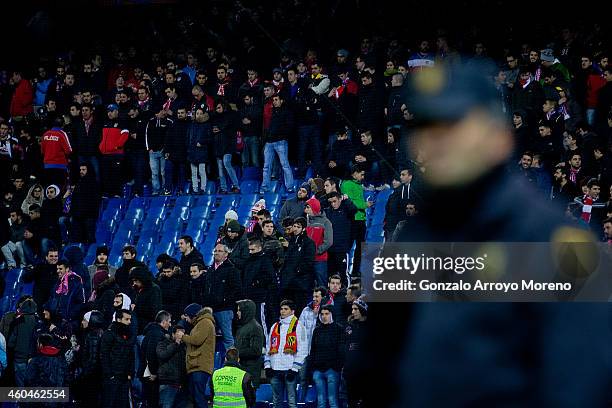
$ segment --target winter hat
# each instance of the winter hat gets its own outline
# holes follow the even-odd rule
[[[54,189],[55,191],[56,197],[59,196],[60,192],[60,188],[57,185],[53,184],[48,186],[47,185],[46,191],[44,192],[46,192],[50,189]],[[46,198],[49,198],[48,195],[49,194],[46,194]]]
[[[96,257],[101,254],[109,255],[109,249],[107,246],[103,245],[98,247],[97,246],[96,253]]]
[[[237,220],[231,220],[228,224],[226,228],[227,232],[236,232],[234,233],[240,232],[240,229],[241,227]]]
[[[107,106],[107,111],[110,112],[115,111],[119,109],[117,104],[110,104],[108,105]]]
[[[262,209],[264,209],[266,208],[266,204],[265,199],[261,199],[255,203],[252,208],[251,213],[253,214],[257,212]]]
[[[554,62],[555,60],[554,54],[552,49],[548,48],[546,49],[541,50],[540,57],[541,60],[545,62]]]
[[[311,195],[311,191],[310,184],[307,182],[305,182],[301,184],[300,189],[305,189],[307,193],[307,196],[309,196]]]
[[[88,311],[90,312],[85,313],[83,317],[84,320],[88,322],[89,322],[92,312],[93,311]]]
[[[110,277],[109,272],[103,269],[98,269],[93,278],[93,285],[94,289],[98,288],[101,283],[102,283]]]
[[[347,57],[349,56],[349,52],[345,49],[340,49],[339,51],[338,49],[337,56],[345,57]]]
[[[192,303],[187,306],[184,310],[184,314],[190,317],[190,318],[194,318],[202,308],[202,306],[196,303]]]
[[[236,211],[232,210],[228,210],[225,214],[225,220],[238,220],[238,215]]]
[[[367,313],[368,307],[367,303],[360,299],[357,299],[352,303],[357,306],[362,316],[367,316]]]
[[[310,198],[310,199],[306,201],[306,204],[310,206],[313,211],[313,214],[316,215],[320,214],[321,210],[321,206],[319,200],[315,198]]]
[[[275,68],[274,68],[272,72],[274,73],[278,73],[277,72],[282,74],[282,72],[283,72],[281,68],[277,67]]]

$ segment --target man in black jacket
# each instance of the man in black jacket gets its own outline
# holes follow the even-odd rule
[[[128,112],[130,136],[125,145],[126,159],[130,166],[134,180],[133,191],[136,197],[143,193],[143,188],[146,182],[146,170],[148,158],[148,153],[146,147],[146,132],[147,126],[151,117],[151,112],[145,110],[145,107],[141,107],[135,103]]]
[[[119,287],[119,291],[128,295],[132,299],[134,299],[134,292],[130,284],[130,271],[136,267],[144,267],[144,264],[136,259],[137,252],[134,246],[130,245],[126,245],[122,250],[122,254],[123,262],[121,267],[119,267],[115,273],[115,281]]]
[[[135,357],[134,348],[135,340],[130,334],[131,312],[127,310],[122,310],[116,313],[115,320],[107,331],[103,334],[102,338],[100,351],[104,386],[103,399],[103,406],[107,407],[126,408],[130,406],[129,401],[129,384],[134,375],[135,365]]]
[[[70,210],[72,226],[72,242],[76,242],[91,243],[95,242],[95,234],[96,222],[99,215],[101,200],[99,185],[92,173],[90,165],[84,163],[79,166],[79,178],[74,188],[66,194],[71,196]]]
[[[176,119],[167,130],[164,142],[165,176],[165,182],[164,195],[170,195],[176,187],[180,192],[185,185],[185,177],[187,158],[187,136],[191,123],[187,116],[187,109],[183,106],[179,106],[176,111]]]
[[[389,197],[385,207],[384,232],[387,239],[391,237],[398,223],[406,218],[405,208],[409,200],[416,200],[416,198],[412,184],[413,175],[411,170],[407,168],[402,168],[400,172],[400,184]]]
[[[240,279],[239,272],[228,258],[229,254],[229,250],[226,245],[220,244],[216,244],[214,251],[214,262],[208,272],[206,272],[210,282],[208,295],[211,297],[211,306],[214,312],[214,318],[223,335],[223,343],[226,351],[234,344],[234,339],[232,333],[232,322],[234,314],[234,306],[240,294]]]
[[[155,322],[148,323],[144,330],[144,336],[141,346],[142,363],[137,374],[142,380],[146,400],[150,407],[157,407],[159,403],[159,385],[158,378],[159,362],[156,351],[158,345],[164,338],[171,324],[172,315],[164,310],[160,310],[155,317]]]
[[[147,323],[154,321],[155,317],[162,306],[162,300],[161,291],[158,285],[153,282],[153,276],[145,265],[144,267],[138,267],[131,269],[129,277],[135,294],[133,298],[134,300],[131,306],[136,316],[138,325],[138,334],[142,334]]]
[[[282,299],[290,299],[294,301],[296,305],[296,310],[302,310],[306,305],[311,297],[312,291],[314,287],[314,269],[315,245],[313,240],[309,238],[306,232],[307,223],[305,218],[300,217],[294,220],[293,229],[293,236],[289,242],[289,246],[285,252],[283,266],[281,270],[281,278],[280,291]]]
[[[260,151],[262,127],[263,111],[261,106],[255,102],[253,91],[247,91],[243,98],[244,106],[239,110],[240,122],[240,129],[244,144],[242,154],[242,161],[243,167],[251,166],[260,167]]]
[[[24,283],[34,283],[33,290],[33,298],[38,307],[38,313],[42,316],[42,305],[46,303],[50,297],[52,288],[54,287],[57,281],[57,264],[59,260],[59,253],[57,248],[49,248],[45,258],[45,263],[38,264],[31,268],[26,269],[23,277]]]
[[[273,295],[277,292],[275,270],[270,256],[263,251],[262,242],[257,238],[251,238],[248,242],[248,249],[250,254],[245,263],[242,278],[242,298],[251,300],[255,303],[256,307],[255,317],[260,324],[270,326],[267,321],[262,322],[261,313],[262,304],[265,304],[264,316],[271,318],[273,322],[277,314],[273,312],[276,308],[276,300]]]
[[[358,110],[356,126],[360,129],[368,129],[372,131],[376,139],[380,138],[382,134],[384,118],[384,95],[373,82],[373,76],[369,71],[364,71],[361,75],[361,85],[358,92]]]
[[[80,163],[85,163],[90,165],[97,182],[100,183],[99,150],[99,145],[102,139],[102,124],[97,121],[94,115],[94,106],[89,104],[84,104],[81,108],[81,116],[82,120],[80,120],[74,124],[74,141],[75,151],[78,155],[78,159]]]
[[[344,358],[344,330],[339,324],[333,321],[333,307],[330,305],[321,306],[319,313],[320,324],[315,327],[312,337],[309,359],[308,363],[313,372],[313,379],[317,391],[318,401],[328,401],[330,407],[338,406],[338,397],[340,374],[343,366]]]
[[[168,128],[173,124],[173,120],[167,118],[167,111],[162,109],[149,120],[145,132],[145,140],[146,148],[149,153],[149,161],[152,177],[152,181],[153,195],[158,195],[165,184],[165,160],[163,152],[164,144]]]
[[[189,288],[190,290],[189,303],[197,303],[206,306],[210,306],[210,302],[208,298],[209,289],[208,288],[209,282],[207,279],[206,272],[207,268],[201,263],[195,263],[190,266],[190,275]]]
[[[75,381],[74,391],[76,395],[76,399],[85,407],[97,407],[100,403],[102,388],[102,370],[100,357],[101,339],[107,326],[104,316],[100,311],[94,310],[85,314],[89,316],[84,339],[80,354],[82,370]]]
[[[333,228],[333,244],[328,250],[328,273],[332,275],[335,274],[346,275],[347,267],[347,255],[351,248],[353,242],[351,238],[351,227],[357,209],[350,199],[343,199],[343,196],[337,192],[329,193],[328,200],[330,207],[324,212],[331,223]]]
[[[188,280],[191,265],[195,263],[199,263],[203,265],[204,263],[203,257],[199,250],[194,247],[193,240],[191,236],[186,235],[179,238],[178,243],[179,250],[182,254],[179,264],[181,271],[181,276]]]
[[[157,344],[156,352],[159,363],[158,373],[159,391],[159,402],[162,407],[171,407],[180,406],[189,397],[186,388],[186,345],[182,342],[182,338],[185,333],[185,329],[181,326],[176,325],[170,328],[169,334]]]
[[[239,224],[236,220],[230,220],[225,229],[225,235],[220,242],[228,247],[231,251],[229,258],[230,260],[239,271],[243,271],[245,262],[249,256],[249,245],[246,233],[245,228]]]
[[[162,305],[163,309],[168,311],[173,317],[176,322],[187,304],[189,300],[189,281],[185,277],[181,276],[181,271],[175,260],[169,260],[164,262],[161,272],[157,279],[157,283],[160,288],[162,297]]]
[[[275,155],[278,155],[284,174],[284,182],[288,193],[294,193],[292,170],[288,158],[288,140],[293,133],[295,124],[293,114],[284,104],[284,100],[282,95],[274,95],[272,98],[273,110],[270,125],[269,134],[265,142],[264,149],[264,159],[263,180],[260,193],[268,192],[271,178],[271,168]]]

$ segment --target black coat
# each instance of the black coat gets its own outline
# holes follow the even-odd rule
[[[309,369],[316,370],[324,372],[331,368],[339,373],[344,365],[345,341],[344,329],[338,323],[322,324],[319,321],[313,332],[309,357]]]
[[[101,199],[100,189],[93,173],[93,169],[87,164],[88,170],[86,177],[79,178],[72,193],[70,211],[71,215],[78,218],[92,218],[97,219],[99,214]]]
[[[186,369],[186,348],[185,343],[178,344],[169,336],[167,336],[157,344],[156,350],[159,366],[157,373],[159,384],[185,385],[187,376]]]
[[[229,258],[232,262],[236,268],[242,271],[245,263],[249,256],[248,239],[244,228],[242,226],[240,234],[233,240],[226,236],[219,242],[226,245],[231,251]]]
[[[271,257],[262,251],[256,254],[251,254],[246,260],[242,276],[242,298],[251,300],[257,303],[267,302],[270,294],[276,291],[276,285],[275,272]]]
[[[157,283],[161,291],[162,299],[162,308],[172,314],[173,321],[178,321],[189,299],[189,281],[180,275],[174,275],[168,279],[163,274],[159,276]]]
[[[149,120],[145,133],[146,148],[153,151],[158,152],[162,151],[164,147],[164,143],[166,138],[166,134],[168,130],[173,124],[173,120],[168,118],[160,119],[154,117]]]
[[[113,377],[118,381],[127,380],[128,375],[134,378],[135,362],[135,353],[134,351],[135,339],[131,337],[129,327],[124,328],[118,327],[123,324],[114,321],[108,330],[103,333],[100,350],[103,379],[107,380]]]
[[[187,156],[188,134],[191,124],[187,119],[183,120],[177,120],[167,129],[164,142],[164,153],[169,155],[169,160],[176,162],[184,162]]]
[[[242,107],[239,112],[239,116],[240,124],[239,128],[242,133],[243,137],[247,137],[252,136],[261,137],[262,130],[263,112],[261,105],[253,103],[252,105]],[[245,118],[249,119],[251,123],[247,124],[243,124],[241,120]]]
[[[51,346],[45,346],[39,352],[28,364],[25,376],[25,385],[31,387],[64,387],[67,383],[68,367],[65,359],[58,348]]]
[[[57,272],[57,265],[44,263],[45,264],[39,264],[30,269],[26,269],[23,277],[24,283],[34,283],[33,288],[33,298],[38,308],[38,312],[42,314],[42,307],[49,299],[51,295],[51,292],[57,282],[58,277]]]
[[[314,258],[316,249],[314,241],[308,237],[305,231],[298,236],[290,238],[289,246],[285,252],[284,263],[281,272],[281,290],[299,290],[308,291],[313,288],[314,276]]]
[[[87,132],[84,121],[81,120],[75,123],[73,127],[74,131],[73,139],[74,149],[78,155],[89,156],[95,156],[99,155],[99,145],[102,139],[102,124],[98,122],[94,119],[89,128],[89,132]]]
[[[373,84],[369,86],[361,86],[358,93],[358,111],[356,119],[356,123],[359,130],[371,130],[375,136],[379,134],[383,127],[384,115],[384,96]]]
[[[93,329],[88,329],[81,351],[81,363],[82,369],[81,376],[91,381],[98,381],[102,379],[102,371],[100,350],[101,348],[101,342],[104,331],[102,328],[95,328]]]
[[[189,284],[190,295],[189,298],[189,303],[195,303],[199,304],[203,306],[211,306],[211,301],[209,297],[210,290],[209,290],[208,286],[211,282],[206,278],[207,271],[204,271],[198,278],[194,279],[190,279]]]
[[[139,334],[143,333],[145,326],[150,322],[154,321],[157,314],[161,309],[162,305],[162,295],[159,286],[153,282],[152,276],[147,268],[136,268],[130,274],[130,280],[135,278],[143,282],[143,288],[132,297],[133,302],[136,306],[134,310],[137,318],[138,328],[138,332]]]
[[[187,158],[190,163],[195,164],[204,163],[208,161],[209,154],[209,150],[212,146],[212,128],[209,121],[204,123],[194,122],[192,123],[189,129],[187,137]]]
[[[134,298],[134,292],[130,284],[130,270],[134,267],[144,267],[145,265],[141,262],[134,259],[124,259],[121,267],[116,270],[115,277],[115,281],[118,287],[120,293],[124,293],[129,296],[133,300]]]
[[[215,155],[217,158],[221,158],[226,154],[232,154],[236,152],[236,133],[238,125],[238,116],[233,110],[227,110],[220,114],[213,114],[211,121],[211,126],[220,130],[218,133],[213,132]]]
[[[357,209],[350,199],[344,199],[341,203],[340,207],[335,211],[331,206],[325,209],[325,214],[331,223],[333,228],[333,244],[328,251],[338,253],[344,253],[349,252],[352,246],[351,231],[351,227]]]
[[[106,325],[110,324],[112,320],[112,317],[115,311],[113,303],[115,295],[120,292],[118,285],[115,282],[114,278],[108,279],[99,286],[96,292],[96,298],[93,303],[93,309],[102,312]]]
[[[409,199],[407,190],[408,186],[401,185],[397,188],[394,191],[389,197],[385,207],[385,220],[384,229],[387,234],[392,234],[399,222],[407,218],[405,209]]]
[[[199,263],[204,265],[203,257],[201,253],[198,249],[194,248],[187,256],[182,255],[178,265],[181,269],[181,274],[184,278],[188,278],[190,273],[190,266],[195,263]]]
[[[215,312],[222,311],[233,310],[235,306],[235,302],[239,299],[241,288],[239,272],[229,260],[224,261],[215,271],[214,264],[205,274],[209,282],[207,285],[208,292],[206,297],[211,300],[211,306]]]
[[[269,135],[266,142],[277,142],[283,140],[289,140],[294,131],[295,123],[294,116],[290,109],[283,105],[279,108],[273,108],[269,131]]]
[[[158,375],[159,362],[156,351],[158,345],[165,337],[167,333],[157,322],[149,322],[143,331],[144,337],[140,348],[143,359],[137,376],[141,378],[147,366],[152,375]]]

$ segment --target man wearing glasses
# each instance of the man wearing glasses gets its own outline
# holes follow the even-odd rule
[[[519,74],[519,61],[513,53],[509,53],[506,57],[506,61],[508,69],[505,70],[506,78],[506,85],[511,89],[513,88]]]

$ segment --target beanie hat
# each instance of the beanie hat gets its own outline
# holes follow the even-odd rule
[[[300,189],[305,189],[308,197],[311,195],[311,188],[309,183],[307,182],[305,182],[301,184]]]
[[[89,322],[92,312],[93,311],[88,311],[90,312],[85,313],[83,317],[84,320],[88,322]]]
[[[236,211],[232,210],[228,210],[225,214],[225,220],[238,220],[238,215]]]
[[[540,57],[541,60],[547,62],[554,62],[555,58],[553,52],[553,50],[549,48],[541,50]]]
[[[357,306],[362,316],[367,316],[367,313],[368,307],[367,303],[360,299],[357,299],[352,303]]]
[[[321,206],[319,200],[315,198],[310,198],[310,199],[306,201],[306,204],[310,206],[313,211],[313,215],[317,215],[321,213]]]
[[[101,254],[109,255],[109,250],[107,246],[104,245],[102,246],[97,247],[96,252],[96,257]]]
[[[348,57],[349,53],[346,49],[340,49],[339,51],[338,49],[337,56]]]
[[[236,232],[240,232],[240,229],[241,227],[238,221],[232,219],[229,223],[228,223],[226,228],[227,232],[231,232],[235,233]]]
[[[202,308],[202,306],[196,303],[192,303],[187,306],[184,310],[184,314],[190,317],[191,318],[195,317]]]
[[[254,204],[251,210],[251,213],[254,213],[262,209],[264,209],[266,208],[266,204],[265,199],[260,199]]]

